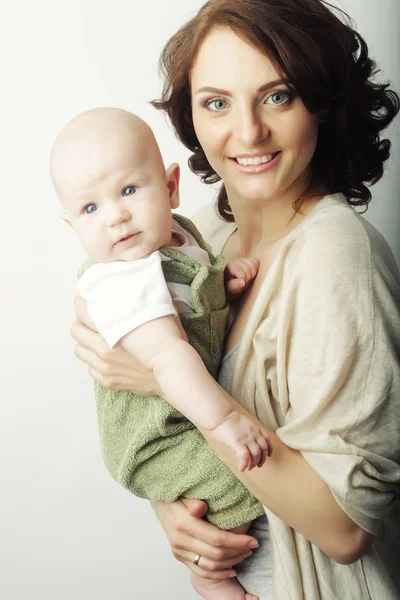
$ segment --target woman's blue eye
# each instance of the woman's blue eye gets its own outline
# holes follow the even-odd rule
[[[136,187],[134,186],[129,186],[125,188],[124,188],[123,192],[123,196],[130,196],[136,193]]]
[[[92,203],[93,204],[87,204],[89,205],[85,206],[84,210],[86,214],[90,214],[96,211],[97,210],[97,206],[96,205]]]
[[[290,97],[290,95],[286,92],[276,92],[269,97],[268,100],[274,99],[277,101],[272,101],[272,104],[276,105],[280,105],[285,103],[286,102],[287,102]]]
[[[215,111],[220,111],[225,109],[227,105],[226,101],[222,99],[214,99],[216,100],[212,100],[207,103],[207,107],[210,108]]]

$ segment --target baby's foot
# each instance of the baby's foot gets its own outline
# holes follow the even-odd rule
[[[217,581],[208,579],[203,579],[192,573],[191,574],[191,582],[195,591],[206,600],[259,600],[259,597],[255,595],[246,593],[238,582],[236,578],[232,578],[221,581]]]

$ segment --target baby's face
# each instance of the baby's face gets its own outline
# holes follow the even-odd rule
[[[57,182],[57,190],[66,210],[65,219],[71,223],[88,255],[100,262],[131,261],[141,258],[171,242],[172,209],[178,205],[178,189],[179,166],[173,165],[165,172],[159,150],[152,135],[145,135],[128,128],[122,132],[119,127],[113,131],[108,125],[106,134],[83,137],[73,151],[63,152],[61,147],[62,164]]]

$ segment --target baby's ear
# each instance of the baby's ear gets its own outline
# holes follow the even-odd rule
[[[172,163],[165,173],[165,179],[166,185],[169,191],[169,197],[171,209],[177,208],[180,205],[179,192],[180,166],[176,163]]]
[[[69,216],[67,212],[63,212],[60,214],[60,218],[64,221],[69,225],[72,227],[71,221]]]

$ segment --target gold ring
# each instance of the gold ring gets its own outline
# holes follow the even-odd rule
[[[194,558],[193,563],[194,565],[198,566],[201,556],[197,554],[196,554]]]

